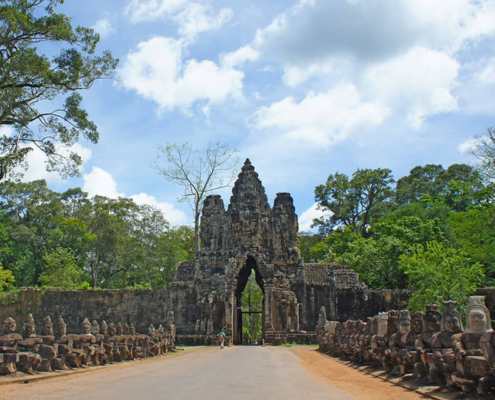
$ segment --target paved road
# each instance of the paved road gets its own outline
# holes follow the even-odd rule
[[[130,399],[149,400],[167,399],[182,400],[217,400],[230,399],[241,400],[254,399],[258,400],[269,399],[309,399],[313,400],[328,399],[350,400],[356,398],[310,375],[299,363],[299,358],[285,347],[246,347],[238,346],[221,350],[217,348],[209,348],[172,358],[137,364],[126,368],[114,368],[96,372],[8,387],[8,391],[4,393],[5,387],[0,389],[0,399],[22,399],[49,400],[60,399],[81,400],[98,399],[111,400],[115,399],[124,400]]]

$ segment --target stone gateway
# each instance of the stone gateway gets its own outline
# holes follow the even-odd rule
[[[269,205],[264,188],[253,165],[247,158],[235,184],[227,211],[219,194],[205,198],[201,222],[201,236],[202,248],[193,262],[179,263],[174,281],[171,285],[171,306],[177,317],[178,340],[182,342],[205,343],[215,338],[223,327],[236,345],[242,343],[242,322],[241,297],[249,277],[254,270],[256,280],[264,295],[262,311],[262,327],[263,337],[267,343],[279,343],[284,341],[315,342],[314,328],[320,307],[324,306],[330,316],[339,317],[337,299],[339,291],[353,290],[355,294],[363,294],[366,288],[359,280],[358,274],[346,267],[327,264],[304,264],[299,253],[298,220],[290,193],[277,193],[273,207]]]

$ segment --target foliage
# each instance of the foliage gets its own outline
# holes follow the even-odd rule
[[[242,295],[242,307],[243,311],[249,311],[249,306],[253,309],[261,311],[263,306],[263,292],[256,282],[254,269],[248,279],[248,281]],[[244,343],[245,341],[246,334],[251,344],[256,340],[261,343],[262,335],[262,314],[256,313],[251,314],[243,314],[243,320],[242,339]]]
[[[0,127],[12,127],[11,133],[0,136],[0,181],[8,176],[15,176],[15,169],[20,166],[26,167],[26,155],[36,147],[47,156],[47,170],[58,170],[64,177],[77,174],[81,159],[77,153],[65,151],[58,144],[70,147],[82,136],[91,142],[97,143],[99,134],[95,123],[89,120],[87,112],[81,106],[82,100],[81,91],[89,89],[96,80],[111,77],[119,60],[114,60],[108,50],[99,56],[94,54],[100,38],[92,29],[81,27],[72,28],[69,16],[58,14],[53,10],[64,0],[5,0],[0,7]],[[52,50],[51,44],[68,46],[51,58],[42,53],[42,49]],[[56,109],[47,110],[48,106]]]
[[[427,304],[437,303],[449,299],[458,301],[461,307],[465,306],[470,295],[474,294],[484,275],[481,264],[472,262],[463,251],[448,247],[444,244],[433,241],[427,243],[426,248],[418,244],[410,255],[401,256],[399,266],[409,277],[411,286],[416,289],[409,301],[410,308],[425,310]]]
[[[466,212],[451,214],[450,219],[455,239],[454,244],[463,249],[473,261],[480,263],[483,267],[487,278],[485,284],[493,286],[495,283],[495,204],[487,204],[481,207],[474,208]]]
[[[353,173],[351,180],[347,175],[339,173],[330,174],[325,184],[315,187],[315,199],[321,210],[328,210],[332,212],[331,217],[314,220],[315,226],[319,226],[321,232],[327,234],[339,227],[346,226],[350,227],[357,233],[365,237],[369,228],[384,212],[393,193],[391,186],[394,182],[390,169],[378,168],[376,169],[359,169]]]
[[[11,271],[3,269],[3,268],[0,262],[0,291],[1,291],[8,287],[9,283],[13,283],[14,281],[14,277]]]
[[[0,263],[14,276],[16,286],[35,286],[45,284],[61,286],[56,282],[57,276],[47,272],[47,264],[57,257],[68,260],[67,264],[83,274],[77,284],[108,288],[142,287],[165,288],[175,275],[175,266],[178,262],[192,260],[194,250],[193,231],[188,227],[170,228],[162,213],[154,207],[137,205],[130,199],[110,199],[100,196],[88,199],[87,194],[77,188],[59,194],[47,188],[45,180],[26,183],[17,183],[5,181],[0,184]]]
[[[159,146],[158,153],[155,163],[155,167],[161,175],[165,176],[167,180],[182,186],[184,193],[180,200],[189,202],[192,208],[194,220],[195,251],[200,251],[199,223],[203,202],[207,194],[229,186],[235,178],[238,161],[236,150],[231,148],[226,143],[209,143],[203,156],[199,156],[190,143],[179,144],[169,141],[166,146]],[[167,165],[163,166],[159,164],[159,159],[165,159]]]
[[[53,252],[44,256],[43,259],[45,263],[45,270],[41,275],[39,281],[45,286],[60,287],[65,290],[69,290],[76,289],[81,284],[82,270],[77,264],[77,262],[70,249],[65,249],[58,246]]]
[[[308,263],[315,258],[312,257],[311,250],[314,246],[318,245],[322,240],[322,235],[318,234],[314,234],[302,232],[299,235],[299,248],[302,259],[303,258],[304,262]]]

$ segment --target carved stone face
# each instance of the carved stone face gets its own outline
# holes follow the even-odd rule
[[[431,313],[430,316],[427,312],[425,319],[425,331],[430,332],[436,332],[440,331],[440,325],[441,317],[439,313],[435,313],[435,314]]]
[[[108,328],[108,333],[111,337],[112,336],[116,335],[116,328],[114,324],[112,323],[111,323]]]
[[[14,319],[10,317],[9,317],[4,320],[4,330],[5,334],[7,334],[14,333],[16,328],[16,323]]]
[[[66,325],[63,319],[60,317],[57,321],[57,335],[58,337],[62,337],[66,335]]]
[[[485,313],[481,310],[476,310],[476,309],[471,311],[467,317],[468,317],[470,325],[471,331],[474,332],[484,333],[486,330],[486,317]]]
[[[91,332],[94,335],[98,335],[100,331],[100,328],[98,323],[95,319],[92,323]]]
[[[461,325],[459,319],[455,316],[449,316],[445,318],[445,328],[447,332],[453,333],[457,332],[461,329]]]
[[[85,323],[84,325],[83,323],[83,333],[86,334],[91,334],[91,325],[89,323]]]
[[[424,320],[421,318],[414,318],[412,321],[412,326],[415,333],[418,334],[422,332],[424,327]]]
[[[385,336],[387,334],[388,322],[387,318],[378,318],[378,331],[377,335],[381,336]]]
[[[46,316],[43,322],[42,335],[47,336],[52,336],[53,334],[53,325],[50,316]]]
[[[399,322],[399,330],[402,335],[409,333],[411,326],[411,322],[408,320],[403,320]]]

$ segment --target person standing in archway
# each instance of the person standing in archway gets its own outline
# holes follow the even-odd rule
[[[224,330],[223,328],[219,334],[218,334],[220,342],[220,349],[223,349],[224,348],[225,336],[226,336],[224,332]]]

